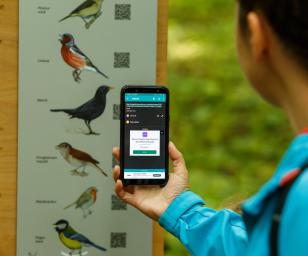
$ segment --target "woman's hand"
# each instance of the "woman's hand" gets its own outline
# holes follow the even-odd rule
[[[124,201],[133,206],[139,210],[152,219],[157,221],[170,204],[178,195],[184,191],[189,188],[188,179],[188,172],[186,168],[184,159],[182,155],[171,141],[169,147],[169,153],[171,160],[173,164],[173,169],[169,175],[169,180],[166,186],[162,188],[158,186],[133,186],[123,187],[122,181],[119,180],[120,174],[120,166],[115,166],[113,176],[116,183],[115,186],[115,191],[118,196]],[[119,161],[120,153],[119,148],[113,148],[113,154]]]

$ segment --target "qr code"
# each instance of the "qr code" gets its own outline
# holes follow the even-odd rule
[[[115,7],[115,20],[131,20],[131,4],[116,4]]]
[[[38,256],[38,253],[36,252],[34,253],[28,252],[28,256]]]
[[[119,165],[119,161],[113,156],[111,157],[113,157],[112,160],[112,168],[113,168],[117,165]]]
[[[125,233],[111,233],[111,238],[110,247],[113,248],[126,248],[127,240],[127,234]]]
[[[120,198],[115,195],[112,195],[111,200],[111,210],[127,210],[127,204],[120,199]]]
[[[120,120],[120,105],[116,104],[114,104],[113,107],[113,120]]]
[[[114,68],[130,68],[130,53],[126,52],[115,52],[114,55]]]

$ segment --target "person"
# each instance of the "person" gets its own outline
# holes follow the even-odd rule
[[[119,165],[114,168],[115,190],[118,196],[154,220],[159,221],[160,225],[179,239],[192,255],[233,255],[237,256],[246,255],[252,256],[257,255],[294,255],[299,256],[308,254],[308,172],[305,172],[308,160],[308,103],[308,0],[238,0],[237,15],[238,19],[236,33],[239,62],[248,79],[255,89],[270,103],[281,108],[286,114],[297,135],[278,166],[272,177],[258,193],[242,204],[242,216],[228,209],[217,211],[206,206],[202,198],[189,190],[189,177],[183,156],[172,142],[169,146],[169,154],[174,166],[168,183],[164,188],[156,187],[137,187],[124,188],[122,183],[119,179],[120,169]],[[286,184],[292,184],[287,192],[282,197],[281,192]],[[119,159],[119,149],[115,148],[112,153]],[[277,245],[273,244],[277,239]]]

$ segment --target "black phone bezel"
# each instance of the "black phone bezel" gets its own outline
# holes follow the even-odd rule
[[[131,85],[127,85],[122,87],[121,91],[120,110],[120,165],[121,169],[120,178],[122,181],[124,186],[137,185],[154,185],[165,186],[169,179],[169,155],[168,151],[169,139],[169,119],[170,121],[169,112],[169,98],[170,100],[169,90],[164,86],[153,86]],[[165,153],[166,151],[165,160],[166,158],[165,167],[166,172],[165,175],[165,179],[124,179],[124,157],[122,157],[124,154],[124,143],[125,137],[124,139],[125,119],[125,93],[162,93],[166,94],[166,110],[167,118],[165,118],[166,124],[166,130],[165,137],[166,135]]]

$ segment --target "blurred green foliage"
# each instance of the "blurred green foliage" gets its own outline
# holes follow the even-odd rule
[[[236,6],[234,1],[226,0],[169,0],[169,86],[171,93],[171,138],[184,154],[190,174],[190,178],[192,190],[202,196],[210,207],[219,208],[227,207],[231,204],[242,201],[257,191],[260,187],[272,174],[277,164],[292,136],[290,126],[281,111],[270,106],[263,102],[246,81],[241,71],[236,57],[235,40],[235,34]],[[183,246],[172,235],[166,234],[166,256],[189,255]]]

